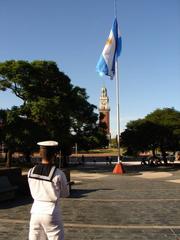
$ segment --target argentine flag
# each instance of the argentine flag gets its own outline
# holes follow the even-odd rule
[[[118,27],[118,23],[116,17],[113,23],[112,28],[109,35],[102,53],[96,67],[97,72],[102,76],[103,75],[111,76],[110,77],[112,80],[115,74],[115,61],[116,59],[120,54],[122,46],[122,41],[120,33]]]

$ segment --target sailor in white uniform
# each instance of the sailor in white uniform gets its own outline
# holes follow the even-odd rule
[[[34,200],[31,210],[31,214],[29,236],[29,240],[46,240],[44,239],[53,240],[64,240],[64,233],[61,213],[60,204],[60,198],[69,197],[69,188],[65,174],[59,169],[54,166],[53,163],[58,142],[52,141],[46,141],[44,142],[39,142],[38,145],[40,145],[40,152],[42,159],[41,163],[35,166],[29,170],[28,175],[28,181],[30,189],[31,194]]]

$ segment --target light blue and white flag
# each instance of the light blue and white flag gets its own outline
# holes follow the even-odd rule
[[[112,28],[109,35],[108,39],[106,42],[105,46],[98,62],[96,68],[97,72],[102,76],[103,75],[111,76],[110,77],[112,80],[115,74],[115,63],[116,59],[120,54],[122,46],[122,41],[120,33],[118,27],[118,23],[116,17],[113,23]]]

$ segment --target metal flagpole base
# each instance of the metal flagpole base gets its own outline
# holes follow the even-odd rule
[[[113,170],[113,174],[124,174],[125,172],[123,166],[121,162],[120,162],[116,163],[116,164]]]

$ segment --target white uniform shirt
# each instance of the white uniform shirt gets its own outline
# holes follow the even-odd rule
[[[52,215],[55,211],[60,211],[59,206],[59,200],[62,196],[62,198],[70,196],[69,195],[69,187],[66,178],[65,174],[59,169],[54,166],[44,165],[46,164],[41,164],[38,166],[36,166],[29,170],[28,175],[28,181],[30,189],[31,194],[34,200],[34,202],[31,209],[31,213],[38,214],[48,214]]]

